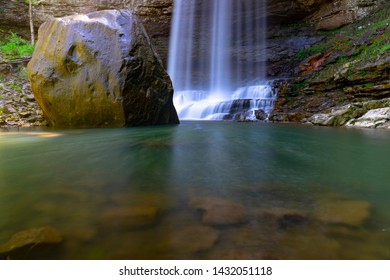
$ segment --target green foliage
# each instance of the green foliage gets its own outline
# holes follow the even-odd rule
[[[354,55],[356,55],[359,59],[364,60],[369,60],[378,56],[390,49],[390,44],[386,44],[386,40],[383,38],[377,38],[369,45],[364,45],[359,48],[355,50]]]
[[[318,43],[309,48],[300,51],[294,56],[297,60],[302,61],[308,57],[317,53],[332,52],[331,55],[320,69],[311,73],[307,80],[310,85],[313,83],[322,85],[328,89],[337,86],[329,84],[337,77],[341,77],[350,80],[356,80],[368,74],[357,70],[369,63],[374,63],[386,56],[390,50],[390,34],[389,17],[390,5],[385,8],[361,20],[352,24],[346,25],[338,29],[330,31],[319,31],[317,35],[325,35],[325,37]],[[293,89],[297,91],[304,89],[304,84],[296,84]],[[372,87],[368,83],[367,87]]]
[[[297,96],[299,93],[301,91],[307,87],[308,87],[309,84],[305,81],[300,81],[302,82],[297,82],[292,84],[292,90],[290,94],[288,95],[291,96]]]
[[[323,35],[324,35],[328,36],[333,34],[342,33],[340,32],[344,29],[343,28],[344,27],[339,28],[331,30],[320,30],[319,29],[318,34]]]
[[[323,45],[316,45],[309,48],[303,49],[299,51],[295,54],[295,57],[296,59],[301,61],[313,55],[318,53],[322,53],[325,49],[326,47]]]
[[[390,50],[390,44],[388,44],[384,45],[384,46],[380,48],[379,53],[381,54],[386,52]]]
[[[359,27],[353,30],[353,34],[355,35],[359,35],[367,31],[372,30],[376,30],[382,28],[387,25],[388,21],[388,18],[381,19],[377,13],[378,19],[379,20],[372,22],[365,22],[368,21],[364,19],[360,22],[362,22],[362,25]]]
[[[37,5],[41,3],[43,1],[39,0],[31,0],[32,5]],[[29,4],[29,0],[24,0],[25,5],[26,4]]]
[[[10,60],[22,57],[31,55],[32,54],[34,50],[34,46],[29,43],[14,33],[11,33],[11,35],[7,36],[4,42],[0,41],[0,53],[3,57],[4,58]]]
[[[21,81],[12,81],[14,80],[7,82],[5,85],[15,91],[20,92],[22,91],[22,86],[20,82]]]

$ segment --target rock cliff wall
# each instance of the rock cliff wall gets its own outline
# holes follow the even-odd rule
[[[303,38],[296,42],[295,33],[288,32],[280,34],[279,29],[279,24],[309,22],[318,29],[330,30],[360,19],[365,16],[386,0],[335,0],[331,1],[325,0],[267,0],[267,11],[259,11],[259,17],[267,16],[271,38],[276,34],[283,35],[282,40],[272,41],[269,49],[271,65],[271,71],[274,75],[279,72],[279,76],[285,75],[287,71],[276,71],[273,62],[287,59],[285,49],[292,45],[292,52],[313,43],[313,41],[305,42]],[[136,12],[142,20],[154,46],[165,64],[167,60],[170,25],[174,0],[122,0],[118,1],[108,0],[34,0],[33,11],[34,24],[37,29],[45,21],[54,17],[61,17],[78,13],[86,13],[106,9],[116,9],[125,8]],[[0,30],[11,30],[28,37],[29,31],[28,4],[23,0],[0,0]],[[272,47],[274,43],[279,45],[276,49]],[[286,65],[282,61],[279,65]],[[240,0],[245,2],[250,0]]]
[[[304,31],[304,26],[296,29],[309,38],[313,39],[313,43],[309,44],[292,55],[289,67],[290,73],[290,79],[280,90],[277,105],[271,117],[273,121],[288,121],[309,122],[315,124],[339,126],[345,124],[351,119],[359,117],[366,113],[369,109],[379,109],[381,105],[387,106],[385,102],[390,95],[390,3],[385,3],[375,9],[373,13],[355,22],[330,31],[314,31],[310,34]],[[329,121],[328,119],[335,116],[333,111],[340,112],[337,108],[341,105],[354,109],[363,106],[367,102],[375,100],[376,107],[365,110],[356,110],[352,113],[343,114],[343,121]],[[311,117],[319,113],[323,114],[316,118]],[[330,118],[324,118],[324,114],[330,114]],[[321,117],[324,121],[320,121]]]
[[[82,0],[33,0],[33,19],[36,32],[39,26],[44,22],[55,17],[61,17],[81,13],[88,13],[101,10],[110,9],[120,9],[125,8],[133,11],[140,16],[151,40],[164,62],[166,61],[168,46],[170,25],[170,21],[172,13],[172,0]],[[13,31],[28,37],[29,33],[28,5],[25,1],[13,0],[0,0],[0,29]]]

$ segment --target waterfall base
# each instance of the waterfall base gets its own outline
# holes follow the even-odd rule
[[[237,90],[232,93],[229,99],[219,97],[218,93],[197,90],[179,91],[174,94],[174,102],[179,118],[183,120],[263,120],[267,119],[276,99],[276,95],[273,91],[271,85],[254,85],[237,88]]]

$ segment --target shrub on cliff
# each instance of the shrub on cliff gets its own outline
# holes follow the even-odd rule
[[[14,33],[11,33],[11,35],[7,36],[4,41],[0,41],[0,55],[5,59],[10,60],[22,57],[29,56],[33,53],[34,49],[34,45],[31,44],[26,41]]]

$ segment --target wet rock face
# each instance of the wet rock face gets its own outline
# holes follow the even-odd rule
[[[278,0],[274,1],[268,0],[267,3],[267,8],[271,23],[274,22],[291,22],[295,21],[300,20],[307,16],[311,13],[317,10],[324,4],[328,3],[328,0],[294,0],[296,1],[288,0]]]
[[[343,0],[339,1],[332,1],[332,3],[325,3],[326,5],[319,7],[310,17],[310,21],[316,22],[315,26],[317,30],[332,30],[353,22],[362,18],[366,16],[370,13],[380,4],[385,3],[385,1],[379,0]]]
[[[140,20],[128,11],[122,10],[106,10],[85,15],[78,15],[54,19],[43,24],[40,29],[38,40],[33,57],[28,65],[28,72],[32,90],[38,103],[41,107],[50,126],[61,127],[109,127],[179,123],[172,101],[173,91],[170,79],[165,71],[161,61],[152,47]]]

